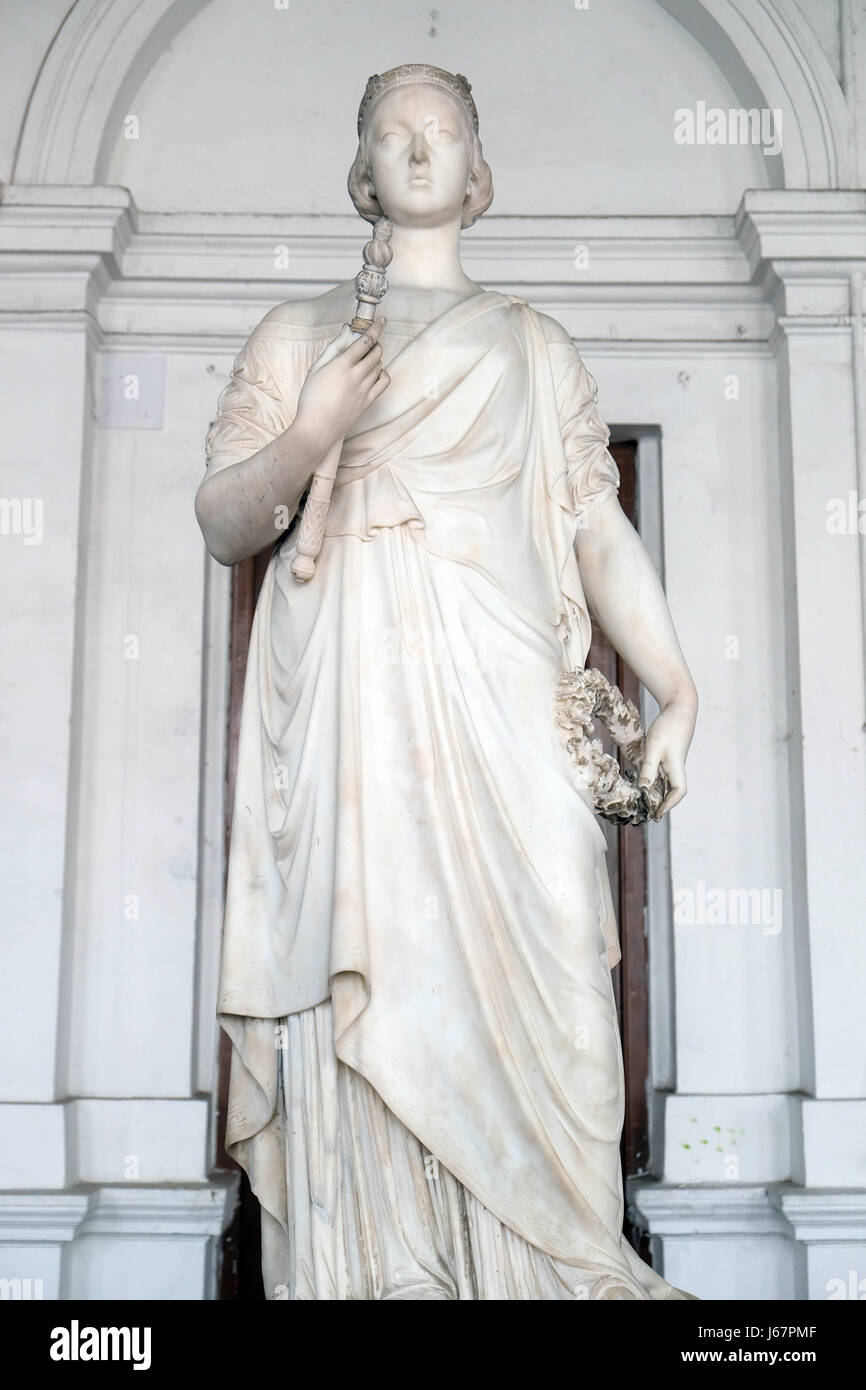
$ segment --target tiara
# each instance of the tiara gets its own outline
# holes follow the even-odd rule
[[[382,74],[374,74],[368,79],[363,97],[359,107],[357,128],[360,135],[370,108],[385,92],[403,86],[425,83],[436,85],[449,92],[463,103],[471,118],[476,134],[479,128],[478,112],[471,91],[470,82],[461,74],[455,74],[435,66],[424,64],[404,64],[391,69]]]

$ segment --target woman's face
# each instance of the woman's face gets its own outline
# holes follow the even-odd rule
[[[367,156],[376,198],[382,210],[396,225],[434,227],[460,219],[468,185],[471,160],[469,132],[455,99],[435,85],[421,84],[394,89],[378,101],[370,117]]]

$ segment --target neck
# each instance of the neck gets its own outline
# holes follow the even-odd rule
[[[431,227],[394,226],[391,244],[394,253],[388,279],[393,288],[445,289],[459,291],[467,289],[472,284],[463,270],[460,257],[460,222],[456,220],[443,226]]]

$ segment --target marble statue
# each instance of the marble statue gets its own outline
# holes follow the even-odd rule
[[[618,476],[592,378],[565,329],[519,297],[483,289],[463,273],[459,235],[490,207],[493,177],[481,151],[476,108],[466,78],[426,65],[405,65],[369,79],[348,190],[362,219],[390,219],[390,287],[371,326],[352,330],[357,287],[350,281],[312,299],[278,304],[254,329],[236,361],[211,431],[195,509],[210,553],[226,566],[274,546],[256,610],[243,698],[218,1010],[233,1045],[227,1139],[261,1204],[265,1297],[292,1300],[689,1299],[641,1261],[625,1239],[619,1146],[624,1110],[623,1064],[610,970],[620,957],[601,828],[553,718],[557,681],[584,666],[593,615],[661,707],[648,731],[640,781],[648,787],[662,770],[669,786],[659,816],[681,800],[698,700],[654,568],[617,501]],[[334,459],[321,516],[321,547],[305,583],[294,572],[301,501],[325,459]]]

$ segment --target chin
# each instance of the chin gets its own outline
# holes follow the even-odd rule
[[[402,223],[418,225],[423,218],[423,225],[432,226],[445,225],[461,215],[462,209],[462,199],[459,205],[444,205],[430,186],[418,185],[404,190],[400,198],[394,200],[386,214],[397,226]]]

